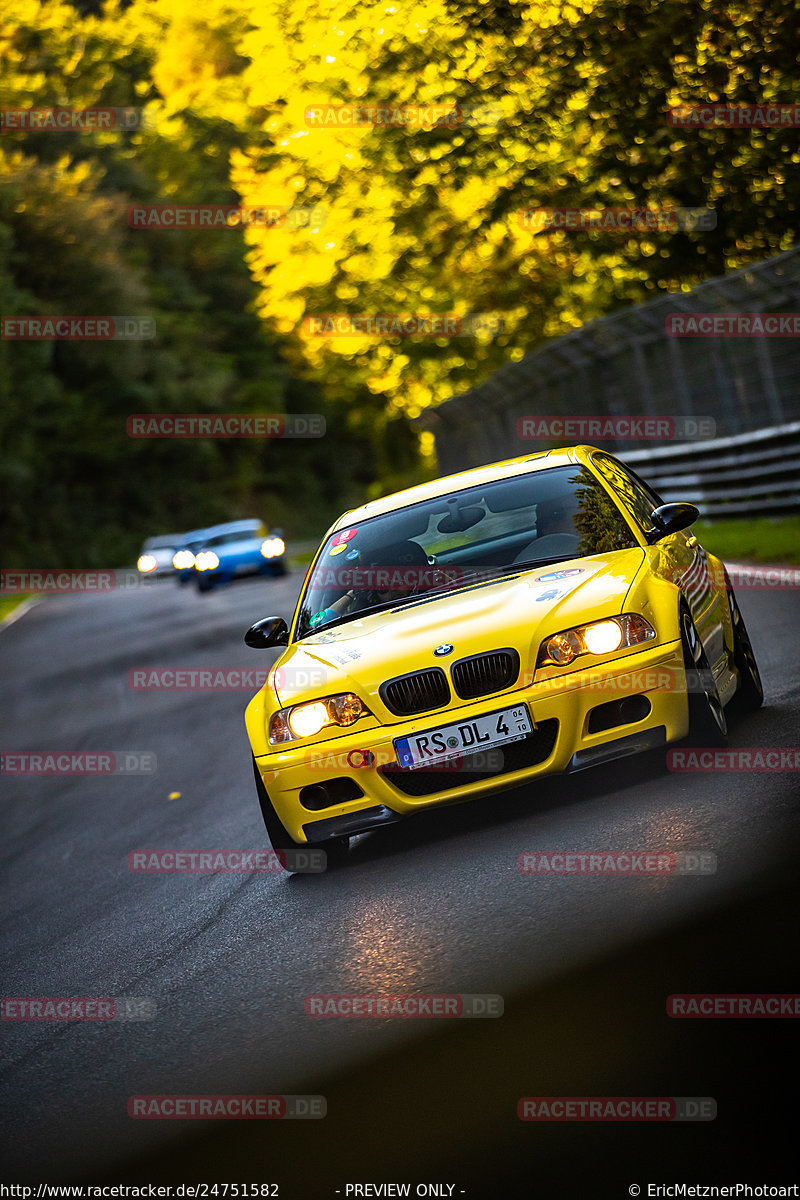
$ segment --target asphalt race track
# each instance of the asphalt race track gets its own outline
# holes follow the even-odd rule
[[[127,672],[150,667],[265,668],[277,654],[249,650],[241,640],[248,625],[267,614],[290,616],[301,576],[244,582],[205,597],[169,583],[109,595],[49,597],[0,634],[2,751],[149,751],[158,763],[154,774],[3,778],[3,996],[130,997],[142,1002],[145,1019],[103,1022],[2,1021],[3,1108],[8,1181],[142,1182],[221,1181],[279,1182],[282,1199],[340,1195],[357,1182],[453,1183],[453,1196],[626,1196],[630,1185],[665,1182],[789,1184],[798,1124],[798,1022],[790,1020],[676,1020],[666,1017],[666,996],[686,992],[800,992],[797,872],[799,777],[791,772],[678,774],[665,770],[664,751],[421,816],[355,840],[346,867],[323,874],[136,874],[126,859],[137,848],[258,848],[265,845],[242,716],[252,691],[134,691]],[[764,679],[768,707],[731,725],[733,747],[800,746],[800,612],[795,591],[738,590]],[[520,1096],[714,1096],[718,1109],[715,1121],[648,1124],[526,1123],[516,1117]],[[715,853],[715,875],[645,877],[525,877],[516,866],[524,850],[655,849]],[[323,1120],[247,1121],[134,1120],[127,1113],[130,1095],[199,1094],[323,1094],[328,1110]],[[469,1020],[315,1019],[304,1015],[307,994],[488,993],[505,998],[502,1018]]]

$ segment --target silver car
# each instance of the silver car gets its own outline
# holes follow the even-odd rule
[[[142,576],[150,577],[161,576],[171,576],[175,574],[175,568],[173,564],[173,557],[177,548],[183,544],[185,534],[171,534],[148,538],[144,544],[137,562],[137,568]]]

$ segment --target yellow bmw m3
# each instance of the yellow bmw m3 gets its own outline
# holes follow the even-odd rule
[[[245,712],[259,799],[268,835],[276,851],[318,848],[341,858],[350,837],[434,806],[462,802],[555,773],[573,772],[690,737],[701,745],[724,745],[727,735],[726,707],[735,696],[743,708],[758,708],[764,696],[752,647],[723,563],[705,552],[690,530],[699,510],[686,503],[667,504],[633,471],[604,450],[577,445],[476,468],[376,500],[343,515],[325,537],[305,580],[290,627],[279,617],[266,617],[251,628],[244,638],[251,647],[286,647]]]

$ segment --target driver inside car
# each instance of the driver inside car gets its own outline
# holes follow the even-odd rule
[[[423,570],[429,567],[427,554],[418,543],[409,540],[363,554],[355,571],[364,571],[368,581],[379,585],[373,587],[351,588],[324,610],[320,623],[329,621],[378,605],[407,597],[421,588]],[[392,583],[392,587],[381,587],[382,577]]]
[[[513,561],[521,562],[534,558],[576,554],[580,543],[574,519],[576,509],[573,496],[540,502],[536,509],[536,539],[518,553]]]

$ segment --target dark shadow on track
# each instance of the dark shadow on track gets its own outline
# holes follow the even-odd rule
[[[502,1019],[443,1022],[412,1047],[380,1057],[346,1075],[308,1079],[302,1091],[327,1097],[328,1116],[320,1121],[229,1121],[186,1134],[186,1122],[170,1148],[115,1171],[113,1182],[278,1181],[281,1197],[333,1197],[352,1182],[411,1182],[455,1182],[454,1197],[624,1197],[630,1184],[667,1183],[791,1183],[797,1118],[796,1089],[789,1066],[800,1050],[800,1021],[787,1019],[673,1020],[665,1014],[668,995],[682,992],[800,992],[796,947],[800,904],[788,862],[780,877],[763,878],[734,904],[643,945],[549,984],[507,998]],[[523,1096],[714,1096],[719,1116],[711,1123],[524,1123],[517,1118],[517,1101]]]

